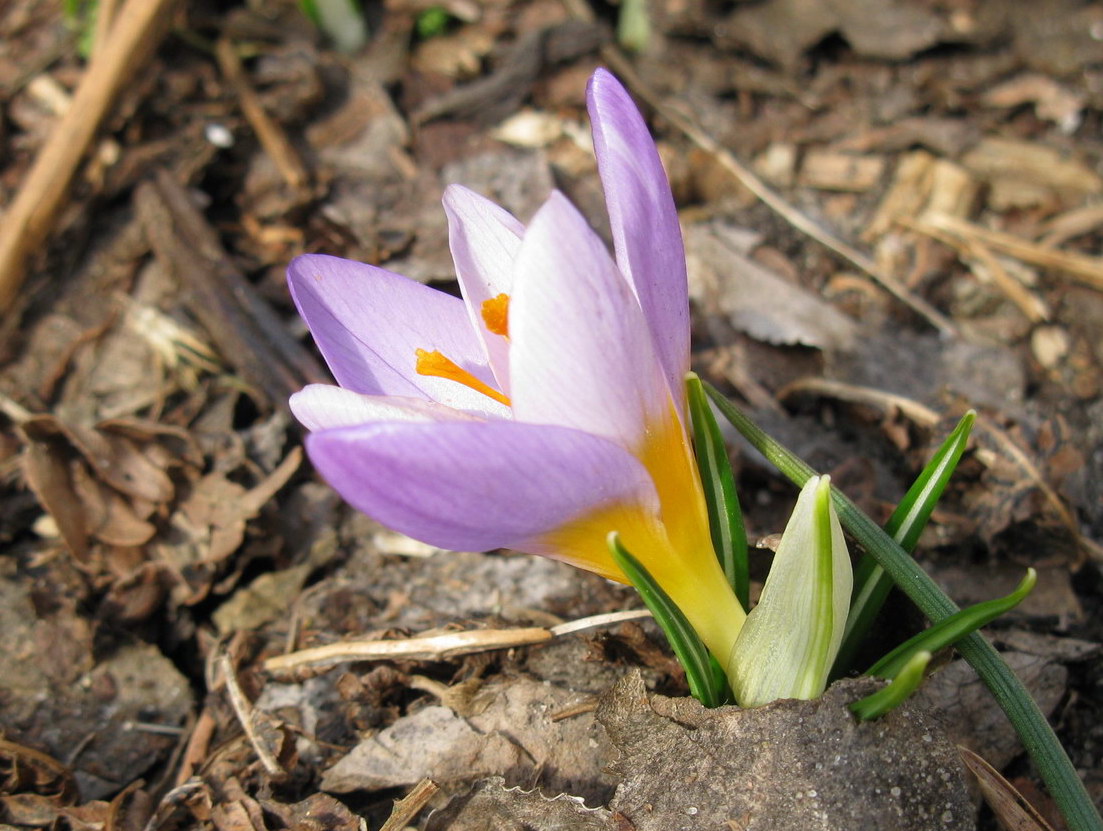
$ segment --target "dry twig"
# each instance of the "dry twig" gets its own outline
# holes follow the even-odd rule
[[[217,42],[216,53],[221,71],[236,93],[241,110],[252,127],[265,151],[271,158],[289,188],[297,194],[305,195],[309,184],[309,174],[303,162],[282,128],[265,110],[258,95],[250,83],[232,42],[224,39]]]
[[[509,629],[490,629],[461,631],[403,639],[348,641],[303,650],[270,658],[264,662],[264,669],[270,672],[288,671],[302,667],[326,667],[345,662],[369,660],[437,660],[462,655],[543,643],[558,637],[583,630],[650,616],[648,610],[633,610],[595,616],[565,623],[552,628],[532,627]]]
[[[152,51],[171,16],[176,0],[128,0],[118,13],[105,46],[96,54],[83,77],[67,112],[56,124],[0,224],[0,311],[10,308],[23,282],[28,256],[43,245],[66,198],[70,183],[83,156],[126,79],[132,76]]]
[[[306,383],[324,381],[327,375],[305,348],[290,336],[278,315],[258,294],[222,247],[217,234],[195,207],[184,188],[163,170],[155,182],[142,183],[135,192],[135,205],[145,231],[156,256],[180,283],[181,295],[188,309],[204,327],[222,357],[239,371],[244,379],[259,390],[272,402],[281,402]]]
[[[866,404],[886,410],[897,409],[917,424],[927,428],[935,426],[941,420],[938,413],[915,400],[874,388],[859,386],[822,378],[809,377],[797,380],[788,384],[777,393],[778,400],[783,401],[795,393],[809,393],[852,403]]]
[[[418,814],[439,790],[439,786],[430,779],[425,778],[416,784],[405,798],[395,801],[393,810],[390,816],[379,829],[379,831],[402,831]]]
[[[96,9],[95,29],[93,35],[91,53],[94,56],[102,51],[108,44],[116,18],[116,14],[118,10],[118,0],[99,0]]]
[[[968,242],[979,242],[992,249],[1040,267],[1064,273],[1091,287],[1103,290],[1103,259],[1060,251],[1007,233],[986,228],[956,217],[944,214],[928,213],[916,220],[897,219],[905,227],[932,236],[938,236],[938,232],[944,232]]]
[[[349,641],[300,650],[291,654],[275,656],[265,661],[264,668],[268,671],[283,671],[304,667],[325,667],[348,661],[377,660],[437,660],[454,656],[547,642],[554,637],[547,628],[534,627],[508,630],[473,630],[404,639]]]
[[[275,757],[257,734],[252,719],[252,709],[238,683],[232,661],[228,655],[223,655],[218,662],[232,707],[245,733],[267,773],[272,776],[282,775],[283,771]]]

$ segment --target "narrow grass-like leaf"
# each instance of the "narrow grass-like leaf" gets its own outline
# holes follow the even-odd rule
[[[713,546],[728,581],[745,611],[749,611],[749,590],[748,549],[744,522],[736,491],[733,472],[722,434],[713,414],[699,377],[694,373],[689,373],[686,378],[688,405],[693,427],[693,439],[709,516],[709,525]]]
[[[685,671],[691,694],[707,707],[713,708],[725,703],[727,697],[725,677],[721,668],[678,607],[671,600],[646,569],[620,542],[619,535],[613,532],[606,539],[612,558],[639,593],[667,638],[672,649]]]
[[[971,409],[962,418],[917,478],[886,524],[885,531],[906,551],[911,553],[966,448],[976,414]],[[865,553],[855,570],[854,592],[843,641],[831,677],[840,677],[850,670],[853,659],[868,633],[892,586],[892,581],[873,557]]]
[[[1058,806],[1070,831],[1103,831],[1103,822],[1075,769],[1045,717],[1024,686],[995,649],[975,631],[956,643],[958,651],[974,668],[1010,720]],[[936,623],[960,610],[957,606],[892,538],[837,490],[832,489],[836,508],[843,525],[925,615]],[[783,474],[800,487],[815,473],[810,466],[759,428],[711,385],[705,385],[706,391],[724,417]]]
[[[873,665],[865,674],[885,678],[893,678],[916,651],[934,652],[952,644],[1014,608],[1026,597],[1036,584],[1037,574],[1033,568],[1028,568],[1027,573],[1014,592],[1006,596],[979,603],[955,613],[916,635],[887,654]]]
[[[321,14],[316,4],[315,0],[299,0],[299,8],[316,27],[321,28],[322,23]]]
[[[866,697],[851,703],[848,708],[861,720],[867,721],[881,716],[900,705],[916,690],[923,680],[925,671],[932,656],[931,652],[921,650],[911,655],[910,659],[900,667],[899,671],[888,685]]]

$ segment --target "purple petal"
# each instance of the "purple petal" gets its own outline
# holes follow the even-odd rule
[[[599,173],[605,192],[617,263],[633,285],[647,319],[674,398],[681,410],[684,397],[684,377],[689,368],[690,341],[687,280],[684,248],[678,218],[670,186],[652,138],[638,109],[620,82],[608,70],[598,69],[589,81],[588,104]]]
[[[424,399],[392,396],[371,396],[330,385],[312,384],[291,396],[289,403],[294,416],[311,431],[354,426],[384,421],[433,422],[447,420],[469,420],[473,417],[463,412]]]
[[[416,350],[438,351],[492,387],[494,382],[480,342],[470,324],[463,301],[378,267],[323,255],[303,255],[292,261],[287,272],[293,299],[339,384],[349,390],[374,395],[393,395],[429,399],[454,408],[495,416],[508,416],[508,408],[455,381],[416,374]]]
[[[501,294],[510,294],[514,262],[525,227],[509,213],[473,191],[458,185],[451,185],[446,189],[443,201],[449,224],[449,242],[459,281],[473,325],[482,339],[494,373],[504,392],[508,393],[508,361],[509,343],[505,338],[488,330],[482,315],[483,303]]]
[[[654,513],[657,499],[647,474],[635,458],[612,443],[575,430],[501,421],[493,422],[383,423],[310,434],[305,444],[317,469],[350,504],[378,521],[405,534],[443,549],[481,551],[505,546],[525,551],[527,543],[602,505],[630,502]]]
[[[554,193],[529,224],[517,261],[511,313],[511,380],[514,417],[519,421],[567,426],[605,437],[637,452],[649,428],[671,417],[671,397],[643,315],[634,295],[600,240],[583,218],[562,194]]]

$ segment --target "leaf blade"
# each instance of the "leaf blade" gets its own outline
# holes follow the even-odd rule
[[[748,547],[743,517],[736,490],[733,471],[721,431],[713,415],[700,379],[695,373],[689,373],[686,378],[688,407],[693,428],[693,441],[708,511],[710,533],[715,551],[726,576],[744,610],[749,611],[749,580]]]
[[[960,420],[918,476],[885,525],[885,531],[906,551],[911,553],[966,448],[976,415],[971,409]],[[839,677],[848,671],[861,644],[872,626],[892,587],[892,580],[869,553],[864,553],[855,570],[855,587],[843,642],[832,673],[832,677]]]
[[[714,708],[726,702],[726,679],[718,664],[683,614],[640,562],[622,544],[616,532],[611,532],[606,540],[612,557],[641,596],[656,621],[665,634],[672,649],[685,671],[691,694],[707,707]]]

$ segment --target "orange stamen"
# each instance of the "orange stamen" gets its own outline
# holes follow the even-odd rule
[[[509,294],[502,293],[483,302],[481,308],[481,314],[487,329],[491,332],[508,338],[509,334],[508,327],[508,320]]]
[[[429,351],[418,348],[416,352],[416,373],[426,376],[439,377],[458,382],[507,406],[512,406],[509,398],[499,391],[492,388],[461,367],[438,351]]]

